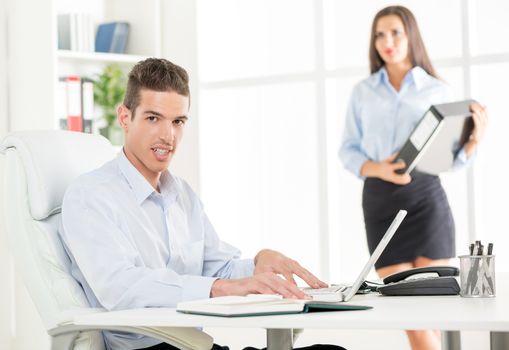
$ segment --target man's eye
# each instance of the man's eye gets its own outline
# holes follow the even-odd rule
[[[151,122],[155,122],[157,119],[157,117],[155,116],[148,116],[147,119]]]
[[[180,119],[178,119],[173,122],[177,125],[184,125],[185,123],[185,121]]]

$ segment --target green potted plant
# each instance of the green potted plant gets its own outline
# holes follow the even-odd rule
[[[102,73],[98,75],[94,82],[94,102],[103,109],[103,117],[106,123],[106,126],[100,130],[101,134],[106,137],[115,145],[121,145],[123,142],[123,132],[116,120],[116,110],[119,104],[121,103],[125,93],[125,88],[126,80],[124,72],[118,64],[109,64],[104,69]]]

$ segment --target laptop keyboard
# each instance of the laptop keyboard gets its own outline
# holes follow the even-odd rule
[[[310,296],[322,295],[327,294],[343,292],[349,287],[347,286],[341,285],[339,286],[335,286],[324,288],[312,289],[314,288],[303,288],[303,292]]]

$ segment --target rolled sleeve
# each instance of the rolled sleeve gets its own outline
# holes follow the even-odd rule
[[[205,241],[205,250],[203,271],[203,275],[208,276],[226,279],[241,278],[252,276],[254,271],[254,263],[252,259],[240,259],[241,251],[235,247],[225,242],[220,240],[210,221],[204,211],[202,210],[202,217]]]
[[[469,157],[468,158],[466,154],[464,148],[462,148],[455,157],[453,165],[452,170],[455,171],[459,170],[472,164],[477,156],[477,149],[474,150],[473,154]]]
[[[255,267],[254,261],[253,259],[240,259],[233,261],[232,268],[230,276],[230,278],[241,278],[253,276]]]
[[[369,158],[363,154],[360,150],[356,150],[352,147],[348,148],[342,149],[340,151],[340,158],[342,161],[345,168],[346,169],[358,177],[358,178],[362,179],[364,178],[361,174],[361,169],[365,162],[369,160]]]
[[[181,301],[187,301],[199,299],[206,299],[210,297],[211,288],[213,283],[218,279],[214,277],[189,276],[183,276],[182,292],[183,291]]]

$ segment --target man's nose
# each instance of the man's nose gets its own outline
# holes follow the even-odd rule
[[[161,132],[161,139],[162,139],[169,143],[173,140],[175,132],[174,131],[174,127],[172,122],[168,122],[170,123],[165,123],[165,125],[162,131]]]

